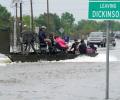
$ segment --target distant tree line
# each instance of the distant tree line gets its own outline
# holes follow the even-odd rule
[[[68,12],[63,13],[61,16],[59,16],[55,13],[50,13],[49,16],[49,32],[53,31],[59,34],[60,34],[59,29],[62,28],[64,29],[64,33],[62,33],[73,37],[80,37],[85,35],[85,36],[89,34],[92,31],[106,31],[106,21],[102,21],[86,20],[81,20],[76,23],[75,20],[75,19],[74,15]],[[0,31],[9,30],[13,30],[13,16],[8,12],[6,8],[1,5],[0,6]],[[34,27],[39,27],[43,25],[48,27],[47,17],[47,13],[42,14],[38,15],[40,16],[34,17]],[[118,21],[110,21],[110,27],[111,31],[120,31],[120,22]],[[26,24],[28,27],[29,29],[30,23],[30,15],[23,15],[23,24]],[[19,21],[19,18],[18,19]]]
[[[0,6],[0,30],[4,30],[9,28],[10,24],[10,19],[11,15],[7,10],[6,8],[1,5]]]
[[[62,28],[64,29],[64,33],[62,34],[68,35],[72,37],[75,37],[82,38],[82,36],[87,36],[90,32],[95,31],[106,31],[107,25],[106,26],[106,21],[102,21],[88,20],[81,20],[76,23],[75,24],[75,19],[73,15],[74,14],[68,13],[70,12],[66,12],[62,14],[61,17],[59,16],[55,13],[54,14],[50,13],[49,16],[50,21],[49,24],[50,24],[49,26],[49,30],[50,32],[53,31],[59,34],[60,34],[59,29]],[[43,25],[47,26],[48,28],[47,19],[47,15],[45,12],[44,14],[40,14],[38,17],[34,17],[34,26],[38,26],[39,27]],[[109,21],[110,25],[109,23],[109,27],[110,31],[120,31],[120,22],[118,21],[111,21],[113,20]],[[31,17],[29,16],[23,16],[24,23],[28,25],[29,27],[29,23],[30,24],[28,20]]]
[[[1,5],[0,6],[0,53],[7,53],[9,50],[9,41],[10,43],[9,38],[10,35],[9,35],[11,24],[10,26],[11,22],[10,24],[11,20],[10,22],[11,15],[7,10],[6,8]]]

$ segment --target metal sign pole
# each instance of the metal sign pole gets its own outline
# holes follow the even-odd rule
[[[107,40],[106,53],[106,99],[109,99],[109,21],[107,21]]]

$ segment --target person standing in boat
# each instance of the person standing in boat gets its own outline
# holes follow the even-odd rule
[[[34,35],[35,33],[27,29],[25,25],[24,28],[24,29],[21,34],[22,35],[21,40],[22,45],[26,44],[25,45],[25,48],[22,48],[22,52],[24,52],[29,53],[30,51],[30,45],[34,51],[35,53],[36,51],[34,47],[34,43],[35,39]],[[28,49],[28,50],[27,51],[27,49]]]
[[[40,47],[46,47],[47,46],[46,41],[47,35],[46,31],[46,27],[44,26],[42,26],[39,30],[39,36],[38,34],[40,45]]]

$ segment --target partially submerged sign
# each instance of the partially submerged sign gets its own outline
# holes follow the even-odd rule
[[[111,0],[112,1],[108,0],[100,0],[102,1],[98,0],[90,0],[89,3],[89,9],[88,18],[91,19],[120,19],[120,1],[116,0],[117,1],[113,0],[115,1]]]

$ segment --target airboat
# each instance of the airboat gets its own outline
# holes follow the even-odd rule
[[[22,15],[22,2],[15,2],[15,7],[16,13],[14,17],[14,26],[13,31],[10,37],[10,53],[6,54],[13,62],[20,62],[18,61],[25,62],[33,62],[41,60],[45,60],[50,61],[56,60],[59,61],[57,60],[73,59],[76,57],[77,57],[81,54],[78,54],[80,53],[74,54],[67,52],[68,53],[64,52],[57,52],[53,54],[52,54],[47,51],[49,49],[45,50],[42,50],[46,52],[40,52],[43,51],[39,49],[39,43],[37,37],[36,37],[36,41],[34,42],[34,46],[33,44],[31,45],[31,44],[26,47],[26,44],[22,42],[22,34],[21,34],[23,30],[24,29],[22,29],[24,25],[23,26]],[[33,26],[33,13],[32,0],[30,0],[31,14],[30,23],[31,21],[30,26],[30,31],[32,31],[32,33],[34,29]],[[47,3],[47,14],[48,18],[47,22],[48,24],[47,26],[49,30],[49,14],[48,1]],[[19,10],[20,14],[19,20],[18,21],[17,9],[18,11],[17,7],[19,3],[20,4],[20,8],[19,6],[20,12]],[[97,55],[99,53],[95,53],[87,56],[91,56],[93,57]],[[33,35],[37,36],[38,35],[37,33],[39,32],[35,32],[35,34]],[[36,27],[36,31],[38,31],[38,29],[40,28]],[[33,50],[31,50],[31,46],[32,47]],[[19,29],[19,33],[18,31]]]

